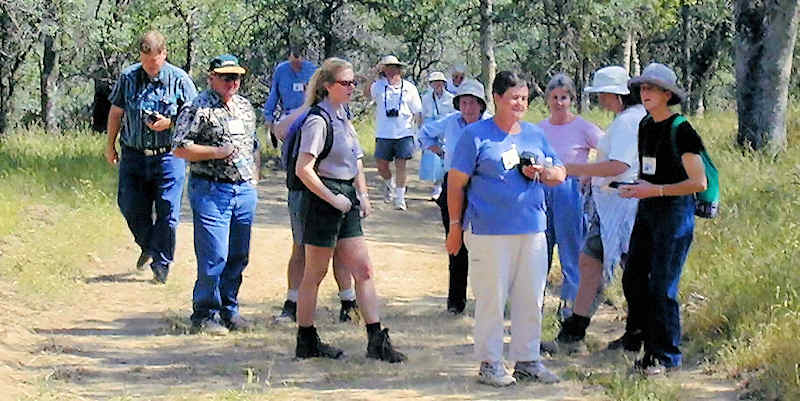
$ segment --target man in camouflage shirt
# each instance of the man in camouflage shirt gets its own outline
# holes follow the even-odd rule
[[[237,94],[245,71],[234,55],[221,55],[211,60],[208,78],[209,89],[200,93],[179,115],[176,128],[175,155],[190,161],[189,197],[193,212],[195,250],[198,266],[198,274],[193,293],[192,333],[204,332],[216,335],[223,335],[230,331],[249,329],[249,323],[239,315],[237,297],[242,279],[242,273],[248,263],[250,239],[257,198],[256,184],[258,177],[258,147],[256,137],[256,115],[249,101]]]

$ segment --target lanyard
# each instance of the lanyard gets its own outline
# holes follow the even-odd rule
[[[404,80],[401,80],[400,95],[400,96],[397,109],[399,110],[402,104]],[[387,110],[387,96],[386,94],[389,87],[388,83],[384,89],[384,110]]]

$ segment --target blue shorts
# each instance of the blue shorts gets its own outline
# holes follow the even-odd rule
[[[392,139],[376,138],[375,157],[377,159],[392,161],[396,158],[399,159],[405,159],[407,160],[412,158],[415,148],[413,135],[397,139]]]

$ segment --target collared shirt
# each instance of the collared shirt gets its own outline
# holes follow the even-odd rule
[[[182,106],[192,100],[197,94],[196,88],[190,77],[181,69],[168,63],[164,63],[157,76],[151,79],[141,66],[141,63],[136,63],[123,70],[109,97],[109,101],[114,105],[124,110],[120,136],[121,144],[138,150],[155,149],[172,146],[174,133],[173,128],[159,132],[151,130],[145,124],[146,116],[145,111],[156,112],[170,119],[174,122]]]
[[[317,68],[317,66],[307,60],[303,60],[300,72],[293,71],[290,61],[284,61],[277,66],[274,72],[269,96],[263,108],[263,115],[266,121],[271,123],[275,117],[276,106],[280,106],[281,112],[285,114],[299,107],[303,104],[306,85]]]
[[[464,132],[464,128],[468,125],[461,115],[461,112],[456,111],[438,120],[425,123],[420,130],[420,141],[423,148],[426,149],[432,146],[437,145],[444,149],[444,168],[446,172],[451,168],[453,159],[453,151]],[[487,112],[480,117],[481,120],[493,117]]]
[[[441,96],[434,96],[435,91],[431,89],[422,95],[423,120],[425,122],[442,118],[456,111],[453,104],[454,95],[444,89]]]
[[[400,84],[391,85],[384,77],[375,81],[371,87],[371,94],[376,104],[376,137],[386,139],[399,139],[416,134],[415,115],[422,112],[422,106],[419,94],[414,84],[406,80],[402,80]],[[397,110],[397,117],[388,117],[386,114],[386,110]]]
[[[317,168],[318,175],[323,177],[348,180],[354,178],[358,173],[358,159],[363,157],[363,151],[359,143],[357,134],[353,126],[348,119],[344,109],[341,105],[335,110],[327,98],[317,105],[326,111],[331,118],[334,138],[333,145],[327,157],[319,161]],[[320,154],[324,146],[327,129],[326,124],[322,117],[315,115],[309,115],[302,127],[299,150],[301,152],[309,153],[316,157]]]
[[[546,227],[545,207],[543,186],[541,182],[527,179],[518,169],[519,160],[514,157],[526,152],[534,153],[536,160],[542,160],[546,157],[551,157],[554,165],[559,166],[563,165],[546,140],[541,129],[527,122],[520,122],[521,132],[512,135],[500,129],[493,119],[486,119],[467,126],[455,149],[452,168],[470,176],[470,181],[467,190],[467,204],[464,216],[464,228],[471,227],[472,233],[479,235],[512,235],[543,232]]]
[[[258,146],[256,136],[256,114],[249,101],[235,94],[228,105],[223,104],[218,94],[210,89],[202,92],[180,112],[175,129],[175,147],[185,147],[192,144],[211,146],[221,146],[230,142],[234,148],[233,156],[225,159],[216,159],[191,162],[190,171],[196,174],[232,181],[254,181],[256,176],[255,156]]]

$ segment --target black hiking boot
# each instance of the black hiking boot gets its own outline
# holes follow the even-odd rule
[[[298,328],[296,351],[296,357],[301,359],[319,357],[334,359],[339,359],[343,354],[342,350],[321,342],[315,327],[312,326],[307,328]],[[308,333],[303,334],[303,330]]]
[[[621,348],[629,352],[640,352],[643,342],[643,333],[641,330],[637,330],[633,332],[626,332],[619,338],[609,343],[607,348],[610,350],[616,350]]]
[[[358,322],[359,317],[358,313],[359,313],[358,309],[357,300],[341,300],[341,307],[339,317],[339,322],[345,322],[352,321],[354,316]]]
[[[388,332],[389,332],[388,328],[386,328],[369,336],[367,350],[367,358],[377,359],[392,363],[397,363],[407,361],[407,356],[401,352],[395,350],[391,343]]]
[[[147,251],[143,250],[142,250],[136,262],[136,266],[137,270],[144,270],[148,262],[152,261],[152,257]]]
[[[580,342],[585,338],[586,330],[590,322],[590,318],[573,314],[564,320],[556,339],[558,342],[563,344]]]
[[[156,284],[166,284],[167,279],[169,271],[169,267],[167,266],[151,265],[151,269],[153,273],[153,277]]]
[[[296,317],[297,303],[293,301],[287,299],[284,303],[282,309],[281,314],[276,317],[276,320],[282,322],[287,322],[289,321],[296,322]]]

